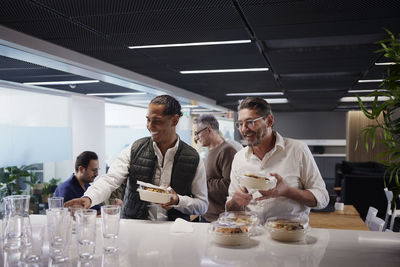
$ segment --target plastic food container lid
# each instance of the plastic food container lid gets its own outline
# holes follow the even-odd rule
[[[233,223],[239,226],[241,225],[248,226],[255,226],[260,224],[260,220],[257,215],[253,212],[239,211],[231,211],[229,212],[224,212],[219,215],[218,221],[222,223],[227,223],[225,224]]]

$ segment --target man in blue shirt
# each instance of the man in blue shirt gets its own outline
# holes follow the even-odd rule
[[[90,151],[83,151],[77,158],[75,164],[75,172],[64,182],[58,185],[53,196],[58,197],[64,197],[64,203],[72,199],[82,197],[84,193],[97,176],[99,167],[98,158],[97,153]],[[97,206],[92,207],[93,209],[100,210],[100,205],[95,205]]]

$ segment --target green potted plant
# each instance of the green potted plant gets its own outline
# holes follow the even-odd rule
[[[369,147],[374,148],[376,142],[380,142],[384,144],[385,150],[376,156],[376,160],[386,166],[384,185],[393,192],[393,196],[392,208],[400,193],[400,183],[399,179],[400,165],[400,34],[396,35],[385,29],[389,38],[376,42],[383,48],[375,52],[383,53],[383,56],[393,62],[388,68],[383,81],[380,85],[381,90],[377,90],[369,95],[374,97],[371,108],[367,109],[359,96],[357,96],[360,107],[364,115],[369,119],[375,121],[375,124],[367,127],[362,131],[365,146],[368,152]],[[381,137],[377,135],[377,129],[381,129],[383,133]],[[378,97],[383,97],[387,100],[378,103]],[[381,121],[378,119],[382,117]]]
[[[43,203],[47,203],[48,198],[52,196],[53,195],[55,190],[56,190],[58,184],[61,180],[62,179],[51,178],[49,182],[45,182],[43,183],[42,200]]]
[[[0,183],[6,184],[6,189],[5,194],[6,196],[11,195],[22,194],[24,189],[25,185],[30,183],[30,181],[35,177],[35,173],[30,172],[31,165],[27,166],[20,166],[22,167],[13,166],[2,168],[0,168]]]

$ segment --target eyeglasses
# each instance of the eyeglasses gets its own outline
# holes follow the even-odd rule
[[[235,126],[239,129],[241,129],[243,126],[244,125],[249,128],[249,127],[252,128],[255,126],[255,122],[259,120],[264,119],[264,116],[251,120],[241,121],[235,122]]]
[[[194,135],[197,137],[200,133],[207,129],[209,127],[206,127],[201,130],[199,131],[194,131]]]

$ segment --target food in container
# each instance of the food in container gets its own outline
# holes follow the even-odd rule
[[[249,189],[264,190],[268,190],[274,188],[276,185],[276,178],[274,177],[269,177],[253,174],[245,174],[241,177],[240,184],[241,185]]]
[[[259,224],[260,220],[256,214],[252,212],[240,211],[231,211],[229,212],[224,212],[219,215],[218,221],[222,222],[223,223],[234,223],[238,225],[248,225],[255,226]]]
[[[169,189],[161,187],[151,184],[138,181],[139,187],[137,190],[139,192],[140,198],[142,201],[146,201],[154,203],[163,204],[168,203],[173,195],[170,193]]]
[[[310,230],[308,224],[308,220],[294,217],[292,218],[281,218],[273,217],[268,219],[267,218],[266,227],[271,237],[271,238],[279,241],[290,242],[302,241],[305,237],[307,233]]]
[[[224,212],[219,215],[218,221],[222,223],[233,223],[239,226],[243,225],[247,227],[251,235],[256,235],[260,234],[260,230],[262,233],[263,229],[264,228],[260,227],[262,229],[256,229],[260,224],[260,220],[257,215],[256,213],[247,211],[232,211],[228,212]]]
[[[249,229],[249,225],[238,225],[234,223],[226,223],[218,221],[215,221],[211,223],[209,232],[213,241],[217,244],[225,246],[234,246],[247,245],[250,239]]]

